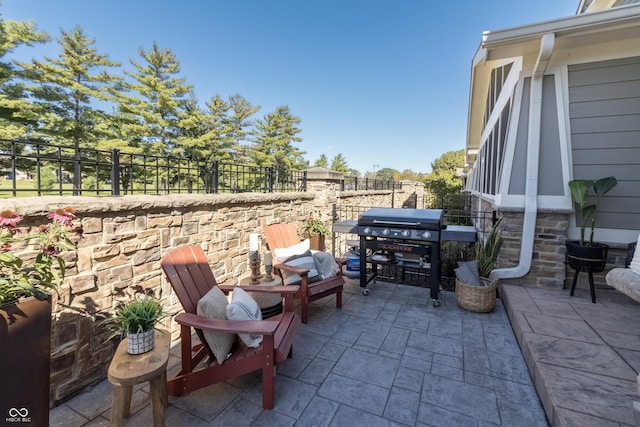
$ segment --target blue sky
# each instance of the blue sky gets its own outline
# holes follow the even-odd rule
[[[301,148],[312,165],[323,153],[330,159],[342,153],[350,167],[362,173],[387,168],[425,173],[431,171],[430,163],[445,152],[464,148],[471,62],[485,30],[495,30],[573,15],[578,7],[579,0],[470,0],[437,2],[433,0],[173,0],[2,0],[0,11],[3,19],[33,20],[40,29],[58,38],[61,28],[68,32],[78,25],[92,38],[98,51],[129,68],[129,58],[139,61],[138,49],[149,50],[155,40],[162,49],[170,48],[182,65],[181,76],[194,86],[197,97],[202,104],[216,94],[226,97],[237,93],[261,108],[258,118],[275,111],[277,106],[286,105],[301,120]],[[57,42],[45,46],[18,50],[14,56],[22,60],[46,56],[57,57],[59,53]]]

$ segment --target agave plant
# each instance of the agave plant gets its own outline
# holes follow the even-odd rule
[[[596,217],[599,204],[602,197],[618,184],[615,177],[610,176],[596,180],[573,180],[568,183],[571,193],[572,199],[579,207],[578,214],[581,219],[580,245],[585,247],[585,234],[586,224],[590,221],[591,227],[589,245],[593,245]],[[587,204],[588,191],[592,188],[596,198],[595,203]]]

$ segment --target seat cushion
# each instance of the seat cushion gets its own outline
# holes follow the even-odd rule
[[[310,245],[309,238],[300,243],[286,248],[275,248],[274,253],[277,262],[308,270],[308,278],[310,282],[320,279],[317,271],[315,260],[310,250]],[[301,277],[297,274],[283,270],[282,269],[283,281],[285,285],[295,284],[301,281]]]
[[[215,285],[211,290],[200,299],[197,306],[197,314],[208,319],[227,320],[226,308],[228,304],[227,298],[223,292]],[[222,364],[228,357],[236,338],[236,334],[221,332],[214,332],[203,329],[203,334],[207,343],[214,355],[218,363]]]
[[[226,308],[226,315],[229,320],[262,320],[262,313],[256,301],[241,288],[234,288],[231,301]],[[263,336],[256,334],[238,334],[241,340],[249,347],[258,348],[263,340]]]

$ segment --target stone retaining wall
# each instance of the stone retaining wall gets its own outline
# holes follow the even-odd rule
[[[531,267],[529,273],[522,278],[510,279],[502,279],[502,283],[563,288],[570,288],[575,271],[565,264],[567,232],[569,224],[569,213],[538,212],[536,220],[533,255]],[[508,268],[518,265],[520,254],[524,213],[517,211],[498,211],[497,216],[503,218],[502,226],[504,241],[497,264],[497,268]],[[594,281],[597,288],[608,288],[605,279],[606,273],[613,268],[623,266],[626,253],[626,246],[610,246],[607,266],[603,272],[594,274]],[[578,288],[589,289],[588,277],[586,273],[579,275]],[[484,200],[480,204],[481,210],[488,211],[494,210],[492,204]]]
[[[312,183],[307,192],[300,193],[139,196],[109,197],[43,197],[0,200],[0,210],[10,209],[23,216],[22,227],[35,227],[48,221],[45,215],[58,208],[73,206],[84,229],[84,236],[80,241],[76,252],[65,254],[67,276],[58,296],[54,300],[52,329],[51,404],[55,405],[78,393],[86,386],[105,378],[107,369],[117,344],[116,340],[105,342],[109,334],[102,322],[111,315],[119,303],[128,301],[137,293],[151,291],[162,300],[165,308],[170,314],[177,314],[181,307],[161,271],[160,260],[171,249],[185,245],[199,245],[204,249],[216,278],[221,284],[230,283],[248,271],[247,257],[250,233],[261,233],[265,225],[280,222],[301,224],[306,217],[315,216],[331,225],[332,205],[338,203],[357,206],[401,206],[414,198],[422,185],[408,186],[400,190],[340,192],[336,182],[320,180]],[[177,325],[168,318],[162,327],[171,332],[174,339],[180,334]]]

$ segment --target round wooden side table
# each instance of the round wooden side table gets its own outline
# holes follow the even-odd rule
[[[268,318],[278,314],[282,313],[282,296],[279,294],[269,294],[261,292],[248,292],[256,301],[262,312],[263,318]],[[243,286],[278,286],[282,285],[282,279],[278,276],[274,274],[271,280],[267,282],[266,275],[261,275],[258,279],[258,284],[252,284],[250,280],[250,275],[241,276],[238,283]]]
[[[166,370],[170,346],[170,332],[156,330],[155,337],[155,348],[147,353],[136,355],[127,354],[127,345],[126,338],[119,344],[108,370],[108,381],[114,385],[112,399],[111,426],[121,426],[123,419],[129,416],[133,385],[149,381],[154,424],[156,427],[164,425],[164,410],[168,404],[167,387],[166,389],[167,377]]]

